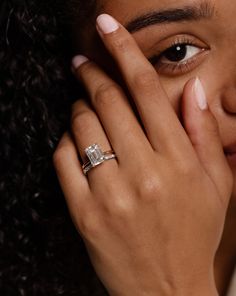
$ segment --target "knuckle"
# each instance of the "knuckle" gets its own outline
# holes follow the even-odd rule
[[[196,167],[193,163],[189,162],[183,162],[180,166],[179,164],[178,172],[179,172],[181,176],[185,176],[189,177],[194,175],[197,170],[196,171]]]
[[[97,222],[97,217],[93,214],[95,213],[91,213],[87,210],[88,211],[84,211],[83,215],[80,219],[78,227],[81,234],[85,237],[89,239],[97,237],[97,236],[99,232],[99,228],[100,228],[98,220]]]
[[[90,130],[92,119],[93,121],[93,114],[92,112],[87,110],[82,110],[84,111],[78,112],[72,117],[71,122],[71,126],[74,133],[80,133],[87,132]]]
[[[59,166],[58,165],[61,161],[61,148],[59,149],[58,147],[53,154],[53,162],[55,167]]]
[[[60,169],[62,163],[63,164],[66,158],[67,159],[68,157],[68,148],[67,150],[66,146],[61,145],[57,147],[57,148],[53,154],[52,159],[53,159],[53,163],[55,168]]]
[[[104,217],[108,217],[108,221],[111,221],[111,217],[114,220],[121,221],[119,220],[124,220],[130,216],[134,210],[134,206],[133,191],[131,187],[130,189],[130,185],[123,181],[119,180],[119,177],[116,178],[117,181],[110,184],[104,187],[104,191],[106,192],[106,197],[107,197],[101,205],[102,205],[102,209]]]
[[[124,52],[128,51],[130,47],[132,42],[130,38],[122,36],[116,36],[113,40],[113,42],[111,44],[112,50],[114,50],[120,52]]]
[[[86,106],[85,102],[82,98],[77,100],[72,104],[71,111],[72,109],[72,116],[73,118],[74,114],[76,114],[81,111],[84,106]]]
[[[193,175],[193,173],[200,171],[198,166],[199,164],[198,158],[193,158],[183,159],[182,155],[179,159],[175,158],[173,161],[172,159],[170,164],[171,172],[171,176],[188,176]]]
[[[153,88],[153,87],[156,83],[157,76],[156,78],[156,72],[151,70],[147,70],[143,72],[139,72],[135,74],[134,79],[134,85],[140,89],[148,90]]]
[[[142,177],[139,183],[138,192],[139,198],[143,199],[146,201],[156,201],[157,197],[160,195],[161,191],[161,187],[162,187],[158,177],[152,174],[146,174],[146,175]]]
[[[85,77],[89,75],[91,70],[91,68],[93,64],[93,62],[91,61],[87,61],[87,62],[83,64],[77,69],[77,73],[79,76],[80,77]]]
[[[199,182],[199,178],[201,177],[202,173],[202,169],[203,168],[199,167],[199,163],[197,159],[195,160],[192,159],[192,161],[184,161],[181,163],[179,163],[175,170],[172,173],[174,174],[173,178],[177,176],[178,176],[179,183],[183,181],[184,183],[188,182],[188,184],[191,184],[195,182]]]
[[[130,217],[133,210],[132,210],[133,208],[131,204],[127,199],[128,198],[122,198],[115,196],[117,197],[112,199],[112,203],[106,205],[105,211],[107,216],[115,218],[117,220],[125,221],[126,219]]]
[[[120,88],[114,83],[105,83],[107,84],[102,84],[97,90],[94,99],[94,103],[99,106],[99,105],[104,106],[114,104],[118,98],[120,96],[121,92]]]

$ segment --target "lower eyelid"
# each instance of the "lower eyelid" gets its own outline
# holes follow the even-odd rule
[[[193,57],[186,61],[182,63],[161,63],[157,63],[154,67],[159,74],[160,75],[173,77],[174,76],[183,75],[188,73],[194,70],[199,66],[209,53],[209,49],[204,48],[201,52],[197,54]]]

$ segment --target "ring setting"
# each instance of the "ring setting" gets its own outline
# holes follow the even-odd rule
[[[89,171],[93,168],[101,164],[105,161],[110,160],[116,158],[116,156],[113,150],[103,152],[99,145],[97,144],[93,144],[85,149],[85,153],[88,159],[88,161],[83,164],[82,168],[85,175],[87,175],[88,171]]]

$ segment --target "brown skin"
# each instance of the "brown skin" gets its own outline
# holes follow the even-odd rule
[[[206,90],[208,102],[210,110],[217,120],[220,132],[220,137],[224,147],[236,141],[236,101],[234,97],[235,87],[236,68],[234,62],[236,54],[235,46],[236,26],[234,19],[236,12],[236,4],[229,0],[224,1],[209,1],[214,4],[217,11],[216,15],[209,20],[202,20],[175,24],[155,25],[146,28],[132,34],[145,56],[149,58],[158,51],[163,50],[171,46],[176,39],[176,35],[182,34],[182,39],[186,40],[191,36],[192,44],[199,47],[208,48],[204,53],[199,53],[189,69],[182,73],[175,73],[175,75],[169,70],[162,68],[158,71],[161,83],[177,113],[181,116],[183,112],[182,106],[183,88],[190,78],[200,76]],[[217,285],[221,295],[224,295],[226,289],[232,272],[232,268],[235,262],[236,241],[232,232],[236,224],[235,206],[236,198],[236,185],[234,185],[230,209],[228,214],[223,237],[216,259],[215,270]],[[109,13],[118,19],[122,24],[126,24],[129,20],[139,15],[153,10],[179,7],[184,4],[189,4],[189,1],[153,1],[149,0],[141,1],[110,1],[100,1],[103,6],[101,12]],[[84,44],[83,53],[99,63],[106,69],[111,68],[110,63],[107,63],[107,55],[103,49],[97,38],[88,40],[84,37]],[[58,163],[61,163],[61,154],[57,153],[55,158],[56,166],[59,167]],[[234,177],[236,180],[236,165],[230,162]],[[81,80],[86,80],[83,74],[79,74]],[[85,29],[95,32],[95,27]],[[78,111],[82,106],[77,105],[75,109]],[[96,54],[94,48],[101,48]],[[201,1],[193,1],[197,4]],[[60,167],[59,171],[64,170]],[[66,189],[67,195],[70,195]],[[100,75],[98,71],[96,75]]]
[[[217,1],[209,1],[214,4],[218,12],[216,16],[211,20],[205,21],[190,22],[181,24],[175,24],[165,25],[165,32],[161,34],[160,30],[163,26],[151,26],[133,34],[135,39],[143,52],[148,57],[152,55],[160,47],[159,42],[163,37],[173,36],[168,41],[166,48],[171,45],[171,41],[175,39],[175,35],[184,32],[194,36],[205,44],[211,48],[207,56],[197,62],[195,67],[184,75],[177,75],[170,77],[160,73],[160,79],[163,84],[168,96],[176,110],[179,110],[183,86],[190,78],[197,75],[200,76],[204,84],[210,108],[217,120],[220,129],[223,146],[236,141],[236,109],[235,90],[236,86],[235,82],[236,72],[235,62],[236,58],[236,47],[235,43],[236,29],[235,17],[236,11],[236,4],[232,1]],[[232,199],[229,212],[227,216],[224,234],[216,259],[216,266],[215,270],[218,288],[223,296],[229,283],[236,260],[236,237],[233,232],[236,226],[236,182],[235,182]],[[161,1],[157,0],[125,1],[99,1],[103,6],[99,13],[105,12],[112,15],[124,24],[138,15],[157,9],[163,9],[189,4],[189,1]],[[103,64],[103,66],[109,69],[109,65],[104,65],[104,53],[101,48],[98,55],[92,48],[97,48],[101,47],[98,39],[94,38],[92,40],[88,40],[83,44],[84,48],[84,54]],[[235,180],[236,178],[236,166],[231,165]],[[96,32],[94,28],[90,28],[89,31]],[[196,4],[200,2],[195,0]]]

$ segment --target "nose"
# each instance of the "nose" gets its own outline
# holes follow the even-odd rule
[[[225,111],[226,112],[233,115],[234,114],[236,114],[236,87],[228,87],[223,91],[222,98],[222,106]]]

